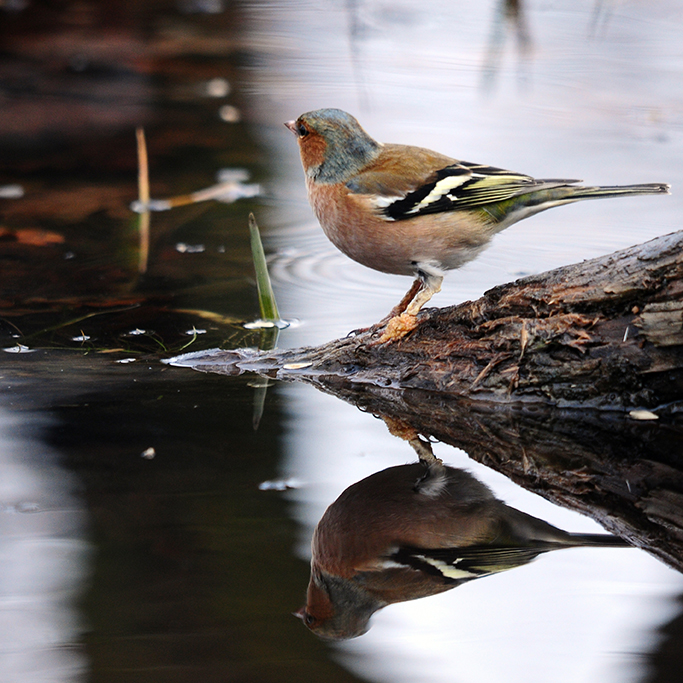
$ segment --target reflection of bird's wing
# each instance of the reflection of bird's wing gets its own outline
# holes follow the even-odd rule
[[[566,546],[558,544],[545,543],[526,547],[506,547],[474,546],[459,548],[435,549],[401,548],[391,555],[391,560],[399,564],[406,565],[434,576],[439,576],[449,581],[459,583],[515,568],[531,562],[540,554]]]

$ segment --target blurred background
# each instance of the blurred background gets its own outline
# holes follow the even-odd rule
[[[259,345],[259,334],[242,327],[259,316],[247,222],[251,210],[261,227],[280,313],[291,324],[279,334],[279,346],[319,344],[381,319],[399,300],[411,281],[370,271],[344,257],[327,242],[308,207],[296,143],[282,123],[319,106],[347,109],[376,140],[427,146],[449,155],[544,177],[583,178],[588,184],[672,183],[672,196],[581,203],[545,213],[506,230],[478,260],[449,275],[434,307],[475,298],[497,284],[635,244],[680,229],[683,138],[683,3],[673,0],[561,0],[240,2],[224,0],[149,0],[113,3],[93,0],[0,0],[0,607],[0,678],[4,681],[382,681],[661,682],[679,680],[683,647],[682,576],[637,549],[580,549],[550,554],[527,566],[423,600],[395,605],[375,615],[370,633],[345,645],[320,642],[290,615],[305,599],[311,532],[324,510],[348,485],[380,469],[415,459],[407,445],[391,436],[382,422],[308,386],[204,375],[159,362],[183,351]],[[434,445],[445,462],[471,470],[507,503],[573,532],[601,530],[593,521],[533,495],[451,447]],[[145,128],[152,198],[184,196],[228,179],[230,196],[151,214],[149,257],[140,269],[139,216],[130,209],[139,192],[135,128]]]

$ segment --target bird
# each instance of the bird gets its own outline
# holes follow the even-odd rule
[[[420,310],[440,289],[445,273],[474,259],[487,247],[494,235],[521,220],[549,208],[586,199],[670,193],[666,182],[620,186],[581,186],[579,180],[541,179],[487,165],[462,161],[425,148],[400,144],[383,144],[373,139],[352,115],[340,109],[327,108],[310,111],[284,124],[297,138],[309,202],[325,234],[336,247],[353,260],[381,272],[412,276],[416,279],[409,291],[383,322],[388,321],[380,339],[381,343],[399,340],[416,327]]]
[[[466,470],[445,465],[440,459],[433,457],[412,464],[393,466],[371,475],[347,488],[325,511],[314,532],[311,544],[311,570],[305,605],[295,613],[313,633],[325,640],[342,640],[360,636],[368,630],[371,615],[388,605],[441,593],[469,581],[525,565],[543,553],[557,549],[583,546],[628,547],[628,543],[611,534],[572,534],[507,505],[495,496],[487,486]]]

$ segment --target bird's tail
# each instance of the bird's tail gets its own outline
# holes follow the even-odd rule
[[[578,180],[550,179],[537,181],[537,185],[530,188],[521,188],[516,196],[504,202],[487,206],[487,211],[494,220],[492,231],[498,232],[523,219],[553,207],[564,205],[587,199],[591,199],[658,194],[669,194],[670,186],[664,183],[656,183],[621,186],[580,186]]]
[[[670,185],[663,183],[651,183],[649,184],[644,184],[621,186],[568,186],[562,189],[566,189],[566,199],[570,200],[638,195],[661,194],[670,194]]]
[[[619,537],[608,534],[568,534],[568,545],[602,547],[630,547],[631,544]]]
[[[507,526],[507,532],[502,533],[497,540],[501,545],[533,547],[543,552],[564,547],[596,546],[607,547],[625,547],[631,545],[619,537],[605,533],[571,533],[558,528],[548,523],[509,506],[505,506],[504,520]]]

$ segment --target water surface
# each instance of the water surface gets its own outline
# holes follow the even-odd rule
[[[160,359],[190,349],[252,345],[259,339],[238,324],[258,317],[246,217],[253,210],[263,230],[281,314],[297,324],[279,334],[282,347],[321,343],[382,318],[408,288],[409,280],[368,271],[335,251],[317,227],[306,201],[295,141],[281,123],[320,106],[350,110],[378,140],[424,145],[456,157],[546,177],[582,178],[590,183],[670,182],[673,196],[583,203],[543,214],[508,230],[476,261],[449,275],[433,306],[475,298],[495,284],[625,247],[679,229],[683,98],[683,7],[680,3],[536,2],[503,3],[450,1],[370,3],[217,2],[122,4],[116,12],[95,1],[55,8],[4,4],[0,70],[6,107],[0,127],[0,185],[21,184],[24,197],[0,200],[0,329],[4,348],[21,343],[34,353],[1,353],[0,563],[0,668],[6,681],[290,681],[294,680],[451,681],[670,681],[679,670],[680,624],[681,575],[639,549],[580,549],[551,554],[527,566],[423,600],[395,605],[377,614],[367,635],[343,645],[322,644],[290,616],[304,598],[311,531],[327,505],[348,485],[382,468],[411,461],[415,455],[376,418],[306,385],[269,386],[258,431],[253,431],[255,378],[209,376],[160,364]],[[258,198],[193,206],[153,216],[149,272],[137,276],[137,234],[129,204],[137,195],[134,127],[142,124],[148,136],[153,197],[162,198],[210,186],[221,168],[244,168],[262,188]],[[594,521],[535,496],[447,445],[435,445],[437,456],[475,473],[509,504],[571,531],[599,531]],[[290,480],[297,489],[259,490],[259,483]]]

